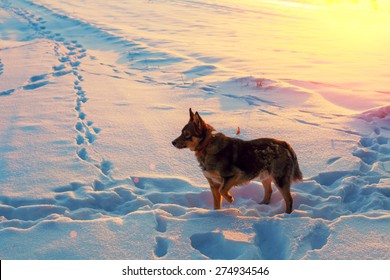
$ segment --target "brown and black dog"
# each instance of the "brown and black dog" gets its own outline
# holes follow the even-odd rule
[[[265,190],[264,198],[262,203],[268,204],[270,200],[272,192],[271,183],[273,182],[282,195],[286,203],[286,213],[292,213],[293,200],[290,191],[290,187],[293,182],[302,180],[302,174],[299,167],[296,154],[290,145],[284,141],[268,138],[262,138],[246,141],[239,139],[228,137],[221,133],[214,133],[215,129],[203,121],[198,112],[194,114],[190,108],[190,120],[184,127],[180,136],[171,143],[178,149],[187,148],[194,152],[202,170],[209,183],[213,197],[214,209],[221,209],[222,197],[230,203],[234,200],[229,191],[234,186],[245,184],[259,176]]]

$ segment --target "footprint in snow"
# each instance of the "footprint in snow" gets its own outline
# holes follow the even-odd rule
[[[166,232],[167,228],[167,223],[166,221],[161,215],[157,214],[155,218],[156,220],[156,229],[157,231],[162,233]]]
[[[0,92],[0,96],[4,96],[11,95],[15,90],[16,89],[12,89],[8,90]]]
[[[92,134],[89,130],[90,129],[87,129],[85,135],[86,138],[91,145],[96,139],[96,135]],[[82,112],[81,114],[83,114]]]
[[[111,171],[113,166],[112,162],[111,162],[107,160],[102,160],[101,164],[100,165],[100,169],[103,174],[107,176],[109,175],[110,171]]]
[[[256,234],[255,239],[255,243],[259,248],[260,253],[263,259],[270,260],[299,259],[305,256],[309,250],[318,250],[322,248],[327,244],[330,233],[328,226],[323,222],[316,222],[315,224],[309,225],[307,231],[303,231],[304,235],[302,236],[296,236],[296,233],[290,230],[289,226],[284,224],[282,220],[262,220],[254,226],[254,228]],[[291,243],[295,243],[297,241],[299,246],[291,246]]]
[[[65,69],[66,68],[65,64],[61,64],[57,66],[54,66],[52,67],[54,71],[60,71]]]
[[[41,80],[45,79],[47,76],[47,74],[42,74],[40,75],[33,76],[29,79],[31,80],[29,81],[33,83],[38,81]]]
[[[85,142],[84,138],[80,135],[77,135],[76,140],[77,145],[81,145],[85,143]]]
[[[85,148],[81,148],[81,149],[77,151],[77,154],[79,158],[85,161],[86,161],[88,157],[87,152]]]
[[[244,253],[245,246],[242,246],[247,243],[225,238],[222,232],[216,231],[218,232],[210,232],[194,234],[190,237],[191,242],[191,246],[210,259],[221,259],[225,260],[236,259]]]
[[[169,239],[163,237],[157,236],[155,240],[156,240],[156,244],[155,246],[154,253],[156,257],[160,258],[166,255],[168,251],[169,243]]]
[[[38,88],[42,87],[49,84],[52,84],[52,82],[46,81],[41,81],[43,82],[31,83],[33,84],[28,84],[24,86],[23,87],[24,90],[34,90]]]
[[[55,77],[59,77],[67,75],[71,73],[71,71],[69,70],[65,70],[61,71],[58,71],[53,73],[52,75]]]

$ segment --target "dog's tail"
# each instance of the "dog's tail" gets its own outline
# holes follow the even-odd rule
[[[303,175],[300,169],[298,162],[297,156],[295,152],[291,146],[286,142],[283,143],[285,147],[289,152],[293,161],[293,174],[292,181],[295,182],[302,181],[303,179]]]

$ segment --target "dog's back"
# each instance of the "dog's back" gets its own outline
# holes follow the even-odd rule
[[[302,180],[302,174],[299,167],[296,154],[290,145],[284,141],[268,138],[261,138],[247,141],[228,137],[221,133],[216,133],[206,150],[207,157],[197,156],[203,170],[211,170],[218,169],[222,177],[232,176],[237,168],[242,172],[242,180],[239,184],[249,181],[257,177],[266,177],[267,173],[276,180],[286,180],[290,183],[297,181]]]

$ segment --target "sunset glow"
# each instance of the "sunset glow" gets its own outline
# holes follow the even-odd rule
[[[269,3],[267,12],[283,14],[283,17],[274,19],[271,26],[263,30],[262,19],[269,15],[240,18],[237,24],[237,32],[250,33],[242,37],[249,38],[257,38],[254,42],[243,41],[240,50],[247,50],[246,54],[252,54],[247,60],[252,60],[254,68],[267,67],[275,64],[286,71],[283,76],[290,75],[292,69],[297,68],[293,75],[298,79],[308,79],[349,86],[353,83],[365,81],[370,83],[361,84],[360,90],[364,88],[371,90],[380,88],[383,90],[388,87],[388,67],[389,59],[387,54],[390,43],[390,12],[387,12],[388,1],[348,1],[299,1],[303,4],[285,1],[256,1],[263,7],[265,3]],[[272,50],[269,42],[279,47]],[[280,38],[278,34],[283,32],[284,36]],[[275,72],[271,67],[270,72]]]
[[[191,3],[192,10],[186,9],[186,2],[168,5],[157,1],[150,1],[149,5],[143,5],[131,10],[122,8],[120,3],[115,1],[107,3],[98,1],[85,0],[91,7],[89,11],[74,8],[77,4],[61,2],[62,9],[72,11],[72,16],[86,19],[99,26],[111,26],[118,36],[128,38],[141,32],[143,36],[135,39],[159,52],[169,51],[169,56],[176,60],[185,61],[185,69],[178,64],[167,63],[171,58],[141,60],[136,67],[159,68],[163,67],[165,72],[175,76],[181,82],[188,80],[194,83],[198,76],[197,72],[187,71],[187,67],[195,67],[199,61],[210,65],[205,67],[214,75],[200,75],[207,80],[224,79],[231,76],[266,76],[270,78],[296,80],[330,84],[343,88],[353,89],[355,93],[363,91],[375,92],[388,90],[389,64],[388,47],[390,43],[390,7],[388,1],[372,0],[248,0],[241,1],[224,0],[222,5],[216,0]],[[50,5],[50,0],[38,0],[44,4]],[[138,21],[129,21],[131,17],[137,17]],[[187,14],[184,19],[177,14]],[[133,54],[129,56],[130,61],[134,60]],[[162,20],[168,23],[162,25]]]

